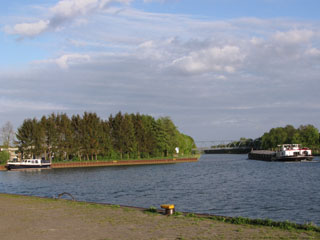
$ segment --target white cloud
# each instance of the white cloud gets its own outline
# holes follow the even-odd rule
[[[315,48],[311,48],[307,50],[306,49],[306,54],[313,57],[320,57],[320,49]]]
[[[98,3],[100,2],[97,0],[60,0],[55,6],[50,9],[54,16],[59,16],[67,18],[69,18],[73,17],[77,15],[84,15],[88,12],[91,11],[99,6]]]
[[[49,25],[50,22],[47,20],[40,20],[40,21],[32,23],[23,23],[14,25],[14,27],[8,27],[8,25],[5,29],[6,32],[10,34],[13,34],[25,36],[34,36],[39,34],[43,32],[48,29]]]
[[[245,56],[241,51],[238,46],[231,46],[227,45],[222,47],[211,47],[197,51],[194,51],[187,55],[174,60],[172,63],[172,65],[190,73],[220,72],[230,73],[234,72],[238,64],[244,60]]]
[[[65,22],[74,20],[77,16],[84,16],[90,13],[98,11],[104,9],[113,3],[128,4],[133,0],[60,0],[56,5],[46,10],[51,13],[51,18],[45,20],[41,20],[37,22],[29,23],[21,23],[17,24],[12,27],[6,25],[5,31],[10,34],[12,34],[29,37],[38,35],[50,29],[56,30],[60,28]],[[86,20],[81,18],[80,23],[83,24]]]
[[[67,110],[67,107],[60,105],[48,102],[30,101],[26,101],[25,99],[21,100],[1,98],[0,105],[0,112],[3,113],[15,111],[27,110],[32,111],[56,111],[60,111]]]
[[[30,104],[38,102],[45,108],[60,112],[66,104],[71,114],[86,111],[108,114],[119,111],[148,113],[170,115],[180,128],[197,139],[206,138],[210,139],[224,137],[226,133],[235,137],[257,136],[275,125],[274,116],[284,122],[298,125],[317,122],[320,117],[320,112],[310,108],[310,102],[318,102],[320,41],[316,31],[318,24],[283,20],[263,19],[214,21],[188,16],[143,12],[129,8],[119,12],[107,4],[102,10],[98,1],[85,1],[75,6],[70,5],[63,9],[47,10],[52,16],[49,26],[50,30],[63,26],[62,30],[45,39],[47,42],[32,40],[32,44],[46,50],[50,45],[49,59],[35,62],[42,65],[17,76],[12,72],[0,78],[3,88],[2,94],[11,99],[15,98],[14,93],[10,94],[10,89],[20,89],[19,96],[23,96],[25,103]],[[221,121],[218,125],[203,129],[197,122]],[[39,31],[30,31],[29,36],[39,34],[46,29],[44,25]],[[17,111],[19,116],[13,119],[22,119],[26,116]],[[27,114],[35,115],[35,106]],[[240,119],[240,127],[232,119]],[[87,20],[88,14],[92,14],[92,18]],[[255,130],[255,126],[262,126],[259,130]],[[81,27],[75,25],[79,20]],[[46,101],[53,105],[46,106]],[[73,24],[66,25],[71,20]],[[27,36],[21,29],[21,34]]]
[[[60,0],[54,7],[50,8],[50,10],[53,14],[53,15],[57,17],[70,18],[81,15],[85,15],[93,11],[97,11],[97,10],[105,8],[107,6],[112,3],[118,3],[127,4],[131,2],[131,0]]]
[[[286,32],[282,32],[278,31],[274,34],[274,39],[277,41],[285,43],[289,43],[296,44],[308,42],[311,38],[315,35],[313,31],[305,29],[301,29],[303,30],[291,30]]]
[[[63,69],[67,69],[72,65],[80,64],[88,62],[92,59],[91,58],[89,55],[75,53],[71,54],[67,54],[63,55],[58,58],[54,59],[40,60],[33,62],[36,64],[49,64],[53,63],[57,65],[61,68]]]

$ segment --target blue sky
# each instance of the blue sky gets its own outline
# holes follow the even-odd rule
[[[168,0],[166,1],[155,1],[146,4],[142,1],[137,1],[132,5],[146,11],[178,14],[186,14],[204,16],[214,19],[223,19],[247,17],[270,18],[285,17],[307,19],[319,19],[318,11],[320,7],[320,2],[313,0],[304,0],[306,1],[298,0],[202,0],[198,1],[190,0]]]
[[[39,117],[55,112],[65,112],[69,114],[81,114],[85,111],[94,111],[104,118],[119,111],[150,114],[155,117],[170,116],[182,132],[190,135],[197,140],[237,139],[241,137],[258,137],[271,128],[291,124],[297,127],[302,124],[313,124],[320,129],[320,105],[318,96],[320,69],[320,54],[319,1],[277,0],[205,0],[201,1],[183,0],[52,0],[48,1],[38,0],[22,1],[14,0],[3,2],[0,12],[0,126],[9,120],[17,127],[27,118]]]

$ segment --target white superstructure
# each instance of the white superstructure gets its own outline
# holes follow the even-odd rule
[[[51,164],[51,162],[50,160],[38,159],[27,159],[20,161],[16,160],[18,159],[14,159],[12,160],[7,162],[7,167],[9,170],[14,169],[19,169],[38,168],[50,168]]]
[[[312,155],[311,149],[307,148],[301,148],[301,145],[299,144],[285,144],[277,146],[280,147],[280,150],[276,152],[276,156],[277,158],[294,157],[313,156]]]

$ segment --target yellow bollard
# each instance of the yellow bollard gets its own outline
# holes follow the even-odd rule
[[[164,204],[160,206],[162,207],[161,208],[165,209],[165,215],[171,215],[175,212],[175,208],[174,204]]]

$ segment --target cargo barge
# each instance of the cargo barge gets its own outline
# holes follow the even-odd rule
[[[274,161],[283,161],[281,162],[290,161],[311,161],[313,158],[311,149],[307,148],[301,148],[300,144],[282,144],[284,145],[279,145],[279,150],[275,151],[261,150],[252,150],[248,155],[248,159],[253,160]]]

